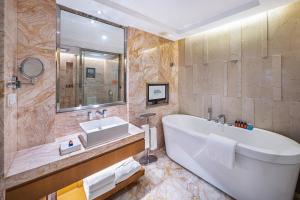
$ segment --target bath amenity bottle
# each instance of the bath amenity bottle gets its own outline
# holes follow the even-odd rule
[[[253,124],[249,123],[247,125],[247,130],[253,130],[254,126]]]

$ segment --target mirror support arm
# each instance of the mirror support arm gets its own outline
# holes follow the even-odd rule
[[[12,76],[11,81],[6,84],[7,89],[8,88],[17,89],[21,87],[21,82],[19,81],[17,76]]]

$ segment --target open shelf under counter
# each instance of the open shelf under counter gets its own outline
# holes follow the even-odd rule
[[[46,144],[17,152],[17,153],[5,179],[6,195],[7,200],[23,198],[21,199],[37,199],[54,192],[64,187],[82,179],[113,164],[143,151],[145,147],[144,138],[144,131],[136,126],[129,124],[129,135],[88,149],[83,148],[80,150],[61,157],[59,153],[59,145],[62,140],[56,140],[55,142]],[[79,133],[78,133],[69,137],[77,137]]]

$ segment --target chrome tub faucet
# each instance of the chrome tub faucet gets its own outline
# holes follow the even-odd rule
[[[225,124],[225,115],[224,114],[220,114],[217,118],[217,122],[223,124]]]

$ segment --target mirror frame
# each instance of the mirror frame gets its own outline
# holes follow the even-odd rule
[[[57,18],[56,39],[56,112],[59,113],[76,111],[89,109],[93,109],[111,106],[122,105],[126,105],[127,101],[127,46],[127,39],[128,33],[127,35],[128,28],[124,26],[115,23],[87,14],[80,11],[69,8],[62,5],[57,4]],[[124,75],[124,81],[123,85],[124,91],[124,96],[123,101],[118,101],[109,103],[99,104],[90,105],[74,107],[66,108],[60,108],[60,104],[59,100],[60,100],[59,88],[60,82],[59,71],[60,49],[60,24],[61,20],[60,18],[61,14],[61,10],[84,17],[103,23],[120,28],[124,30],[124,67]]]

